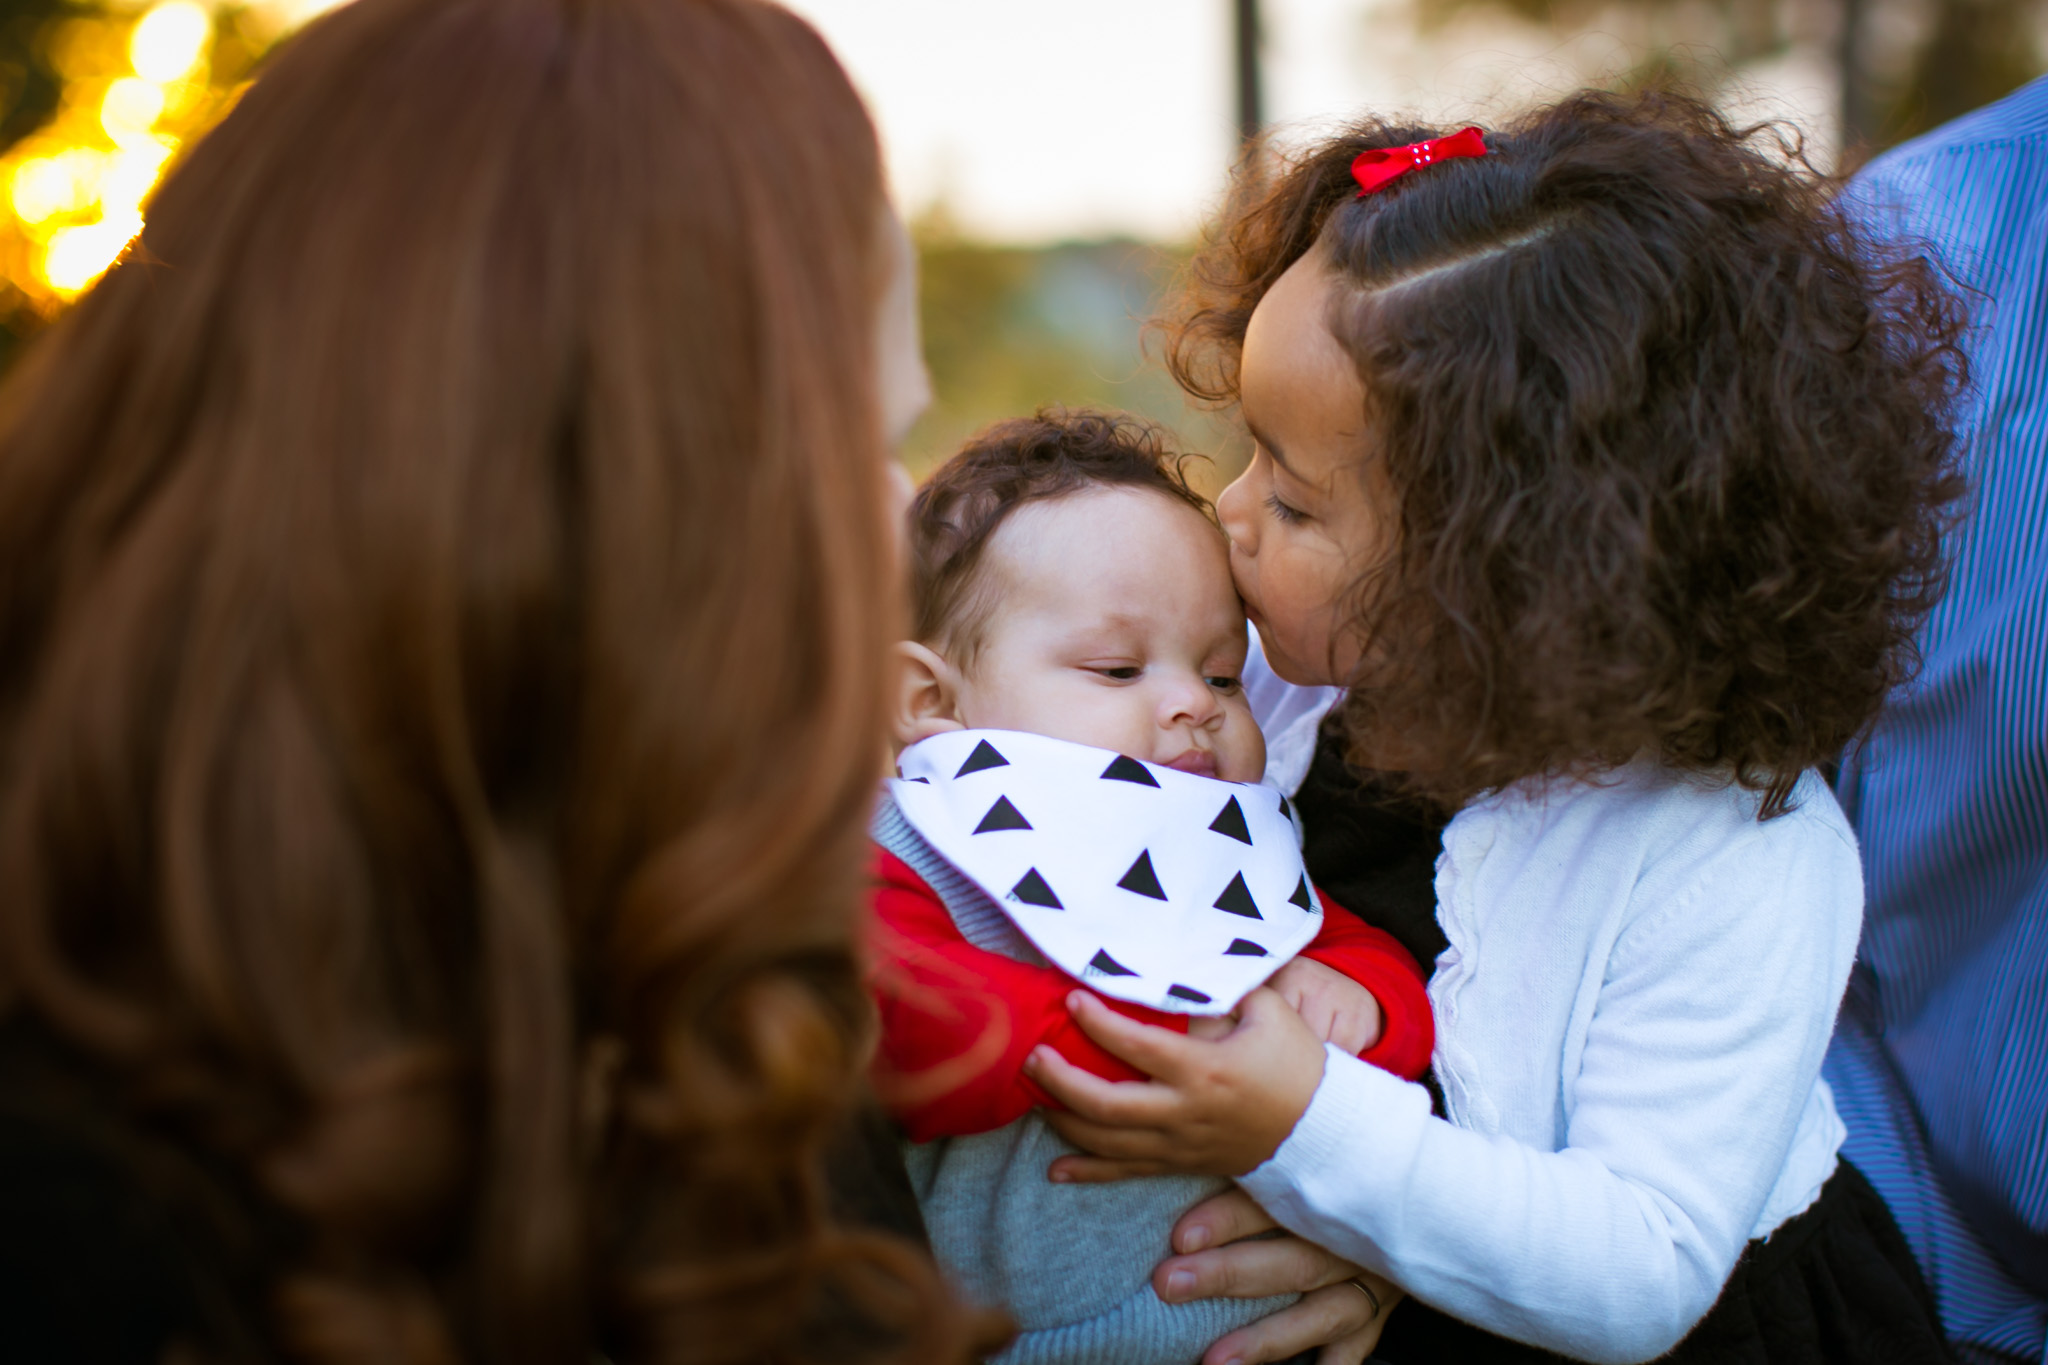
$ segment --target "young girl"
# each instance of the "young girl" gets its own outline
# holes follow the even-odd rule
[[[1292,1014],[1255,992],[1230,1037],[1204,1042],[1138,1026],[1077,992],[1069,1005],[1088,1034],[1154,1079],[1112,1085],[1039,1048],[1032,1074],[1071,1111],[1049,1121],[1093,1156],[1056,1163],[1054,1179],[1102,1179],[1161,1170],[1231,1173],[1282,1225],[1394,1281],[1420,1301],[1393,1314],[1381,1350],[1399,1361],[1576,1358],[1593,1360],[1938,1361],[1944,1353],[1925,1289],[1881,1205],[1837,1153],[1843,1131],[1818,1070],[1857,942],[1862,896],[1855,842],[1816,769],[1851,741],[1904,669],[1907,635],[1938,587],[1943,510],[1958,494],[1945,415],[1956,384],[1954,309],[1924,269],[1880,260],[1831,208],[1825,187],[1689,100],[1584,94],[1493,134],[1360,125],[1288,168],[1200,263],[1172,359],[1192,392],[1240,402],[1256,455],[1220,503],[1236,576],[1276,678],[1247,674],[1276,753],[1268,780],[1301,786],[1319,716],[1313,686],[1344,688],[1327,723],[1312,821],[1342,806],[1371,834],[1375,789],[1411,803],[1380,820],[1392,848],[1312,849],[1311,871],[1338,895],[1354,863],[1428,850],[1445,814],[1433,883],[1382,876],[1388,925],[1435,956],[1437,1114],[1429,1091],[1321,1047]]]

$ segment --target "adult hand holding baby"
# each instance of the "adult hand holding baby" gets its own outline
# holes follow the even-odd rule
[[[1077,1023],[1092,1040],[1151,1077],[1145,1082],[1107,1082],[1072,1065],[1044,1046],[1026,1062],[1030,1076],[1068,1109],[1045,1113],[1048,1124],[1091,1155],[1066,1155],[1053,1163],[1048,1176],[1058,1182],[1099,1182],[1167,1172],[1240,1175],[1265,1161],[1292,1131],[1322,1078],[1322,1034],[1355,1052],[1370,1046],[1379,1033],[1379,1015],[1332,1008],[1317,1028],[1303,1019],[1328,1002],[1313,973],[1289,972],[1245,998],[1233,1029],[1220,1036],[1182,1035],[1127,1019],[1084,990],[1072,992],[1067,1003]],[[1274,1234],[1279,1226],[1248,1195],[1233,1189],[1193,1208],[1175,1224],[1172,1256],[1153,1273],[1154,1290],[1165,1303],[1301,1293],[1300,1302],[1219,1338],[1203,1355],[1203,1365],[1242,1365],[1283,1360],[1319,1346],[1318,1365],[1355,1365],[1372,1353],[1400,1289],[1305,1239]],[[1290,968],[1321,966],[1299,958]]]
[[[1241,1365],[1284,1360],[1319,1346],[1318,1365],[1356,1365],[1372,1354],[1402,1290],[1390,1282],[1298,1236],[1278,1235],[1279,1226],[1247,1193],[1234,1189],[1198,1204],[1179,1220],[1172,1235],[1176,1255],[1159,1264],[1152,1286],[1164,1302],[1177,1303],[1210,1298],[1252,1298],[1285,1293],[1302,1293],[1298,1303],[1219,1338],[1203,1355],[1201,1365]]]

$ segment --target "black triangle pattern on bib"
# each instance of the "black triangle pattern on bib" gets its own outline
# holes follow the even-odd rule
[[[1127,756],[1118,755],[1101,774],[1102,780],[1121,781],[1156,788],[1159,784],[1142,763]]]
[[[1114,976],[1136,976],[1136,972],[1120,963],[1105,951],[1099,949],[1088,964],[1088,972]]]
[[[1061,911],[1065,908],[1037,870],[1033,868],[1026,871],[1010,892],[1010,898],[1019,902]]]
[[[1169,900],[1158,879],[1151,860],[1149,849],[1141,853],[1117,885],[1122,888],[1144,896],[1163,901]]]
[[[986,740],[979,741],[976,747],[955,774],[956,779],[981,771],[998,767],[1009,766],[1008,761]]]
[[[1231,796],[1208,829],[1248,845],[1254,844],[1242,810],[1235,796]]]
[[[1046,738],[1002,731],[939,740],[920,758],[907,749],[894,790],[907,820],[940,854],[994,896],[1016,926],[1054,964],[1112,998],[1188,1014],[1218,1014],[1303,946],[1321,910],[1299,859],[1299,815],[1292,799],[1273,789],[1189,776],[1100,749],[1070,757]]]
[[[1239,916],[1255,919],[1264,919],[1241,873],[1237,873],[1214,903],[1214,908]]]
[[[1005,796],[999,796],[973,832],[977,834],[1015,830],[1028,830],[1033,828],[1029,822]]]

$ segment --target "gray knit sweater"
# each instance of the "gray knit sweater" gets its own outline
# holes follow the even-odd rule
[[[1163,1304],[1151,1290],[1151,1271],[1170,1253],[1170,1228],[1187,1209],[1230,1185],[1220,1177],[1151,1177],[1103,1185],[1059,1185],[1045,1178],[1052,1159],[1073,1150],[1035,1113],[992,1132],[904,1146],[905,1160],[941,1267],[961,1292],[976,1301],[1002,1307],[1019,1323],[1020,1337],[994,1359],[1000,1365],[1191,1365],[1219,1336],[1294,1303],[1295,1294],[1248,1300],[1214,1299],[1176,1305]],[[989,895],[937,854],[884,795],[872,825],[873,838],[917,873],[939,896],[965,939],[978,948],[1042,966],[1045,962]]]

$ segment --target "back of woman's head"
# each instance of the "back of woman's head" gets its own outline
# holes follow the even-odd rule
[[[877,148],[863,108],[820,39],[784,11],[745,0],[358,0],[303,32],[159,190],[140,245],[61,323],[5,390],[0,462],[0,951],[7,1003],[116,1079],[139,1124],[249,1173],[249,1198],[289,1231],[254,1320],[291,1356],[325,1360],[496,1359],[782,1360],[865,1345],[938,1352],[946,1313],[905,1337],[903,1314],[930,1295],[914,1257],[832,1227],[820,1199],[817,1152],[855,1090],[865,1020],[848,943],[881,736],[881,664],[897,622],[875,387],[875,322],[889,258]],[[889,1331],[823,1334],[813,1308],[892,1304]]]
[[[1262,192],[1247,195],[1195,267],[1172,330],[1169,363],[1189,391],[1218,402],[1236,397],[1237,362],[1252,309],[1291,264],[1318,251],[1338,280],[1327,323],[1356,366],[1367,397],[1360,475],[1389,492],[1392,553],[1358,572],[1350,613],[1367,647],[1347,704],[1352,733],[1410,772],[1418,789],[1452,803],[1523,777],[1600,769],[1645,753],[1763,790],[1765,813],[1782,809],[1799,772],[1840,752],[1910,665],[1910,633],[1939,591],[1944,508],[1959,495],[1949,417],[1961,372],[1958,309],[1924,261],[1881,253],[1832,204],[1833,187],[1761,130],[1736,131],[1708,106],[1680,96],[1584,93],[1486,134],[1487,154],[1424,165],[1363,196],[1350,168],[1359,152],[1442,137],[1449,129],[1362,122],[1285,164]]]

